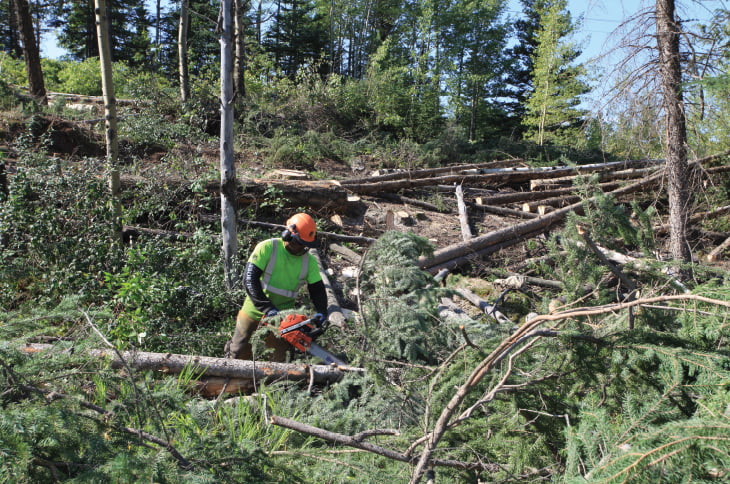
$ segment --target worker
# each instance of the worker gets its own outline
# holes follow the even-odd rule
[[[258,243],[250,256],[245,268],[243,283],[247,296],[242,307],[238,313],[233,338],[228,344],[227,357],[249,360],[253,358],[250,339],[263,319],[274,317],[281,311],[294,308],[299,289],[306,283],[311,301],[317,313],[313,318],[323,324],[327,317],[327,295],[316,258],[307,251],[318,246],[316,224],[312,217],[305,213],[297,213],[287,220],[285,229],[280,238],[273,238]],[[271,361],[285,361],[287,352],[290,348],[290,344],[270,333],[266,339],[266,346],[275,349]]]

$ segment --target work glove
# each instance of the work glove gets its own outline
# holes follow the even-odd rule
[[[318,337],[325,332],[327,328],[329,323],[325,317],[323,313],[317,313],[311,318],[312,322],[317,327],[308,332],[308,335],[313,339]]]
[[[272,307],[265,312],[264,317],[268,318],[271,317],[277,316],[279,312],[277,309]]]
[[[325,318],[324,314],[320,313],[316,313],[311,319],[317,326],[321,326],[324,322]]]

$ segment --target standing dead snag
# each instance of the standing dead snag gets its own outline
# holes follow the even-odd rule
[[[686,120],[682,89],[682,70],[680,58],[679,41],[681,26],[676,16],[674,0],[656,0],[656,29],[663,104],[665,112],[665,147],[667,163],[667,193],[669,201],[670,239],[670,250],[674,259],[679,262],[691,260],[691,254],[687,239],[687,225],[690,197],[688,189],[688,177]]]

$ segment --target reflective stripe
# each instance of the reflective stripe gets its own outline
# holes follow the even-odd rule
[[[276,265],[278,248],[280,243],[279,239],[273,238],[272,240],[272,253],[261,280],[263,289],[264,289],[270,293],[294,299],[298,295],[298,291],[304,283],[308,272],[309,258],[308,254],[303,255],[302,265],[297,284],[296,290],[292,291],[271,286],[270,281]]]

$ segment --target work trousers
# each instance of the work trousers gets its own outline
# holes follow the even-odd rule
[[[250,317],[241,310],[238,313],[233,338],[228,342],[227,356],[235,359],[250,360],[254,359],[250,340],[253,334],[259,326],[260,320]],[[264,341],[267,348],[273,348],[274,352],[272,357],[267,359],[270,361],[279,362],[286,361],[287,352],[291,349],[290,345],[285,341],[277,337],[273,333],[269,333]]]

